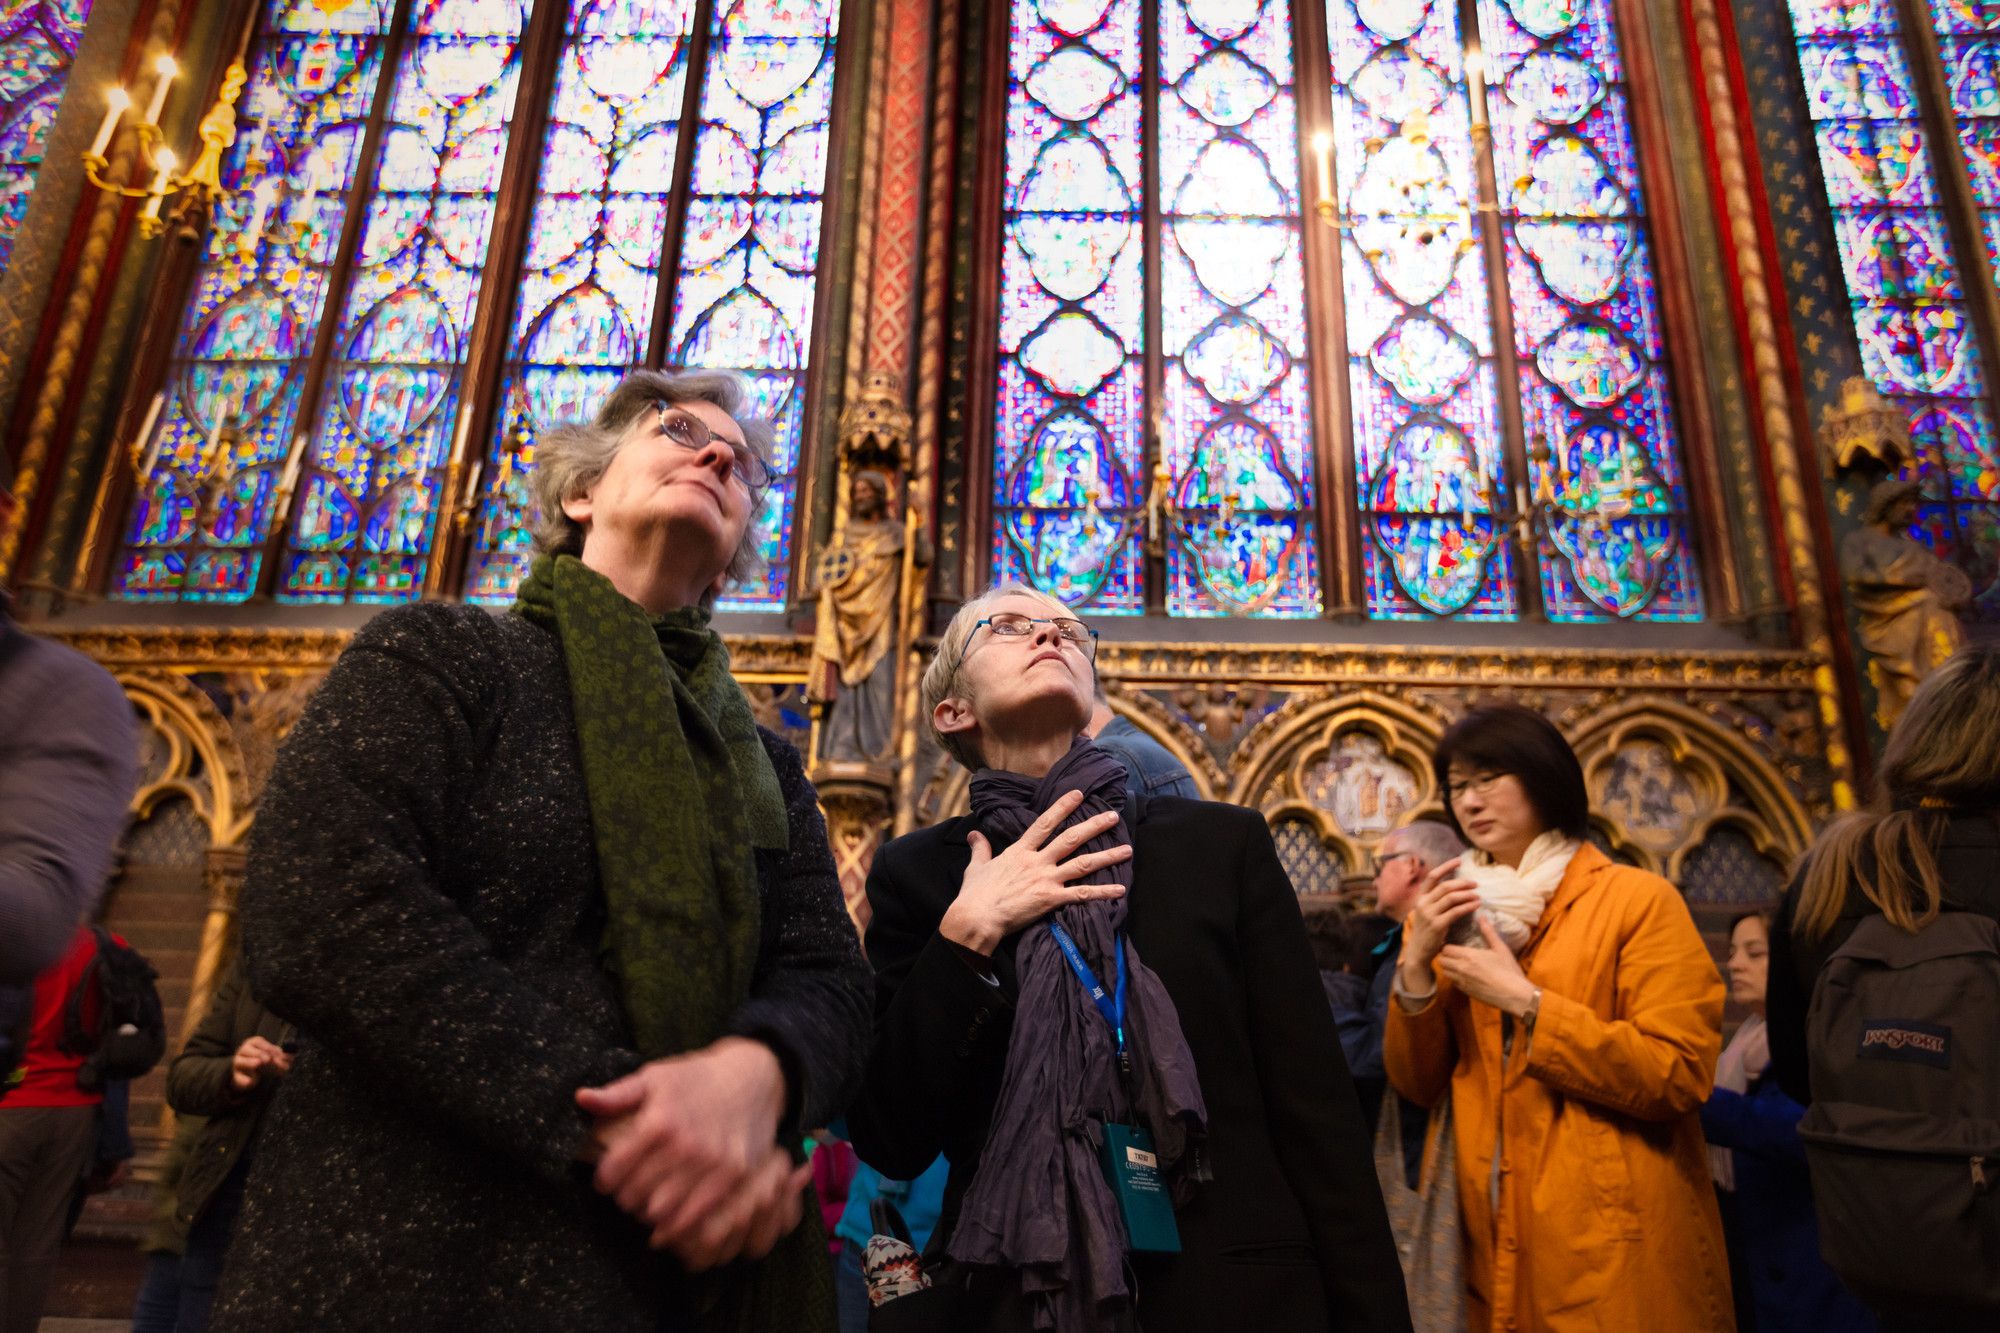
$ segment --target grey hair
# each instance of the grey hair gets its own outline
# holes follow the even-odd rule
[[[698,370],[677,373],[643,369],[629,372],[603,401],[592,421],[556,425],[537,435],[532,485],[537,511],[532,530],[536,549],[540,553],[581,555],[586,528],[563,511],[563,501],[587,494],[603,476],[616,453],[655,403],[707,402],[719,408],[737,422],[750,449],[770,464],[776,435],[771,422],[746,415],[751,393],[745,379],[728,371]],[[752,492],[750,520],[724,574],[732,586],[754,577],[763,566],[757,519],[764,493]]]
[[[1459,839],[1448,826],[1438,820],[1418,819],[1393,831],[1383,840],[1395,839],[1401,850],[1416,855],[1431,869],[1455,857],[1462,855],[1465,849]]]
[[[1023,595],[1045,603],[1056,615],[1073,616],[1076,612],[1053,596],[1020,581],[1008,580],[961,604],[943,632],[936,650],[921,679],[920,694],[924,721],[933,739],[945,753],[973,773],[986,766],[974,743],[963,733],[945,733],[938,730],[935,723],[936,707],[953,694],[953,685],[977,621],[985,615],[992,604],[1009,595]],[[960,689],[955,697],[971,698],[968,690]]]

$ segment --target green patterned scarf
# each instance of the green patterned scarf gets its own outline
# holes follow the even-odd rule
[[[566,663],[607,917],[603,947],[640,1052],[650,1060],[697,1049],[722,1036],[728,1018],[749,996],[760,941],[760,899],[754,849],[785,850],[789,818],[782,791],[741,689],[730,673],[728,652],[705,610],[690,607],[653,621],[607,579],[572,556],[538,557],[518,591],[514,611],[558,636]],[[704,1330],[831,1327],[831,1288],[816,1207],[808,1206],[809,1219],[755,1268],[738,1265],[692,1284]]]

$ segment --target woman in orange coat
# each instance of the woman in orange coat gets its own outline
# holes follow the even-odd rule
[[[1433,871],[1405,929],[1385,1035],[1388,1078],[1405,1097],[1432,1106],[1449,1091],[1466,1253],[1468,1327],[1473,1330],[1671,1330],[1675,1333],[1727,1333],[1734,1325],[1727,1261],[1698,1112],[1710,1088],[1719,1051],[1724,986],[1678,892],[1659,876],[1613,863],[1587,842],[1587,794],[1580,765],[1559,732],[1540,714],[1511,705],[1476,709],[1445,733],[1433,761],[1450,823],[1475,850]]]

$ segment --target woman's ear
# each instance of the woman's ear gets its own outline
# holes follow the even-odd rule
[[[969,699],[958,697],[949,697],[937,703],[933,713],[933,724],[937,731],[943,734],[958,734],[970,731],[977,726],[972,705]]]
[[[565,497],[562,502],[562,508],[565,515],[578,524],[587,526],[591,522],[594,507],[592,493],[587,491],[578,494]]]

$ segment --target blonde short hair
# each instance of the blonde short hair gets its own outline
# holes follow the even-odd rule
[[[1056,597],[1022,582],[1007,580],[961,605],[943,632],[936,650],[921,679],[921,703],[924,719],[933,739],[946,754],[974,773],[986,765],[972,740],[964,733],[947,734],[936,729],[935,714],[938,705],[950,697],[972,698],[969,691],[961,690],[954,696],[953,687],[964,655],[979,621],[990,613],[990,608],[1004,597],[1020,595],[1042,603],[1054,616],[1075,617],[1075,611]]]
[[[541,432],[535,446],[536,462],[531,484],[538,507],[533,532],[538,552],[581,556],[585,529],[562,509],[563,501],[587,494],[603,475],[631,432],[658,403],[706,402],[719,408],[737,422],[750,449],[770,464],[775,435],[771,423],[746,414],[752,397],[746,380],[732,372],[703,370],[678,373],[640,369],[625,376],[606,398],[591,421],[558,425]],[[726,581],[735,586],[755,576],[763,566],[758,518],[764,495],[753,491],[750,520],[726,570]]]

